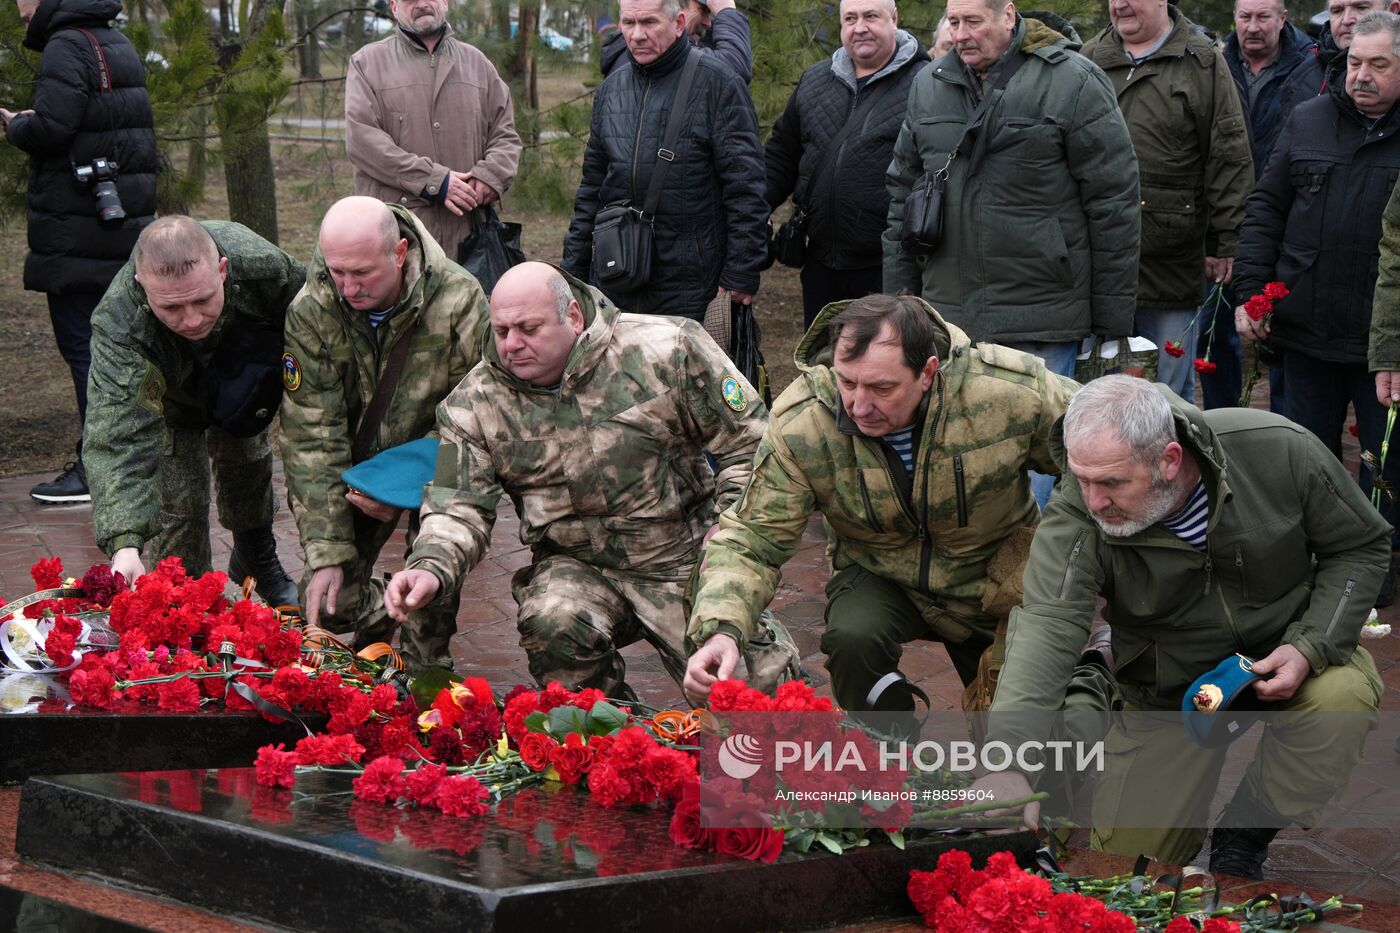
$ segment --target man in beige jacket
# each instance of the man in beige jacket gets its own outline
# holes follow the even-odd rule
[[[499,200],[514,178],[522,146],[514,127],[510,90],[481,51],[453,37],[446,20],[448,0],[391,0],[390,5],[398,26],[397,32],[358,51],[350,60],[346,82],[346,148],[354,170],[355,193],[403,205],[413,212],[453,259],[460,241],[472,230],[471,211]]]

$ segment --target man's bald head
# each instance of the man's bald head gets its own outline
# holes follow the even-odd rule
[[[353,309],[367,312],[388,311],[399,301],[403,290],[403,271],[409,242],[401,234],[397,218],[385,203],[371,197],[353,196],[338,201],[327,211],[320,228],[319,245],[327,269],[342,300]]]
[[[517,378],[536,386],[553,386],[560,382],[569,356],[585,325],[582,311],[566,280],[555,268],[541,262],[526,262],[509,269],[497,283],[491,295],[491,324],[498,356],[502,364]]]
[[[170,278],[184,276],[206,259],[211,266],[219,263],[218,249],[211,235],[200,223],[185,215],[171,214],[162,216],[144,228],[138,237],[133,253],[133,261],[138,278],[156,276]]]

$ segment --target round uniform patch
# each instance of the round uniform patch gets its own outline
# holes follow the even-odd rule
[[[287,352],[282,355],[282,365],[284,386],[287,391],[296,391],[302,383],[302,373],[298,362],[292,353]]]
[[[744,412],[747,407],[747,400],[743,387],[733,376],[725,378],[722,384],[722,394],[727,405],[737,412]]]

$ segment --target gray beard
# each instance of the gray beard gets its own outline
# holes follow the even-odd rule
[[[1142,516],[1136,519],[1114,523],[1107,523],[1100,519],[1098,514],[1090,513],[1104,534],[1112,537],[1126,538],[1137,534],[1169,516],[1179,508],[1182,492],[1174,482],[1154,482],[1144,505]]]

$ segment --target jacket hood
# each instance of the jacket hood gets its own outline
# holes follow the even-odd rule
[[[1365,128],[1372,120],[1359,110],[1348,93],[1344,80],[1329,81],[1325,92],[1337,107],[1338,119],[1349,119]],[[1395,122],[1397,113],[1400,109],[1400,103],[1394,104],[1385,114],[1375,120],[1371,130],[1386,128]],[[1343,64],[1343,73],[1346,65]]]
[[[36,51],[42,51],[52,33],[65,28],[109,24],[121,11],[121,0],[42,0],[27,26],[23,45]]]
[[[445,253],[416,216],[401,205],[391,204],[389,208],[397,220],[400,233],[410,244],[404,266],[404,286],[400,296],[400,304],[421,290],[421,295],[416,303],[419,308],[431,301],[441,280],[441,272],[449,262]],[[318,244],[308,271],[305,290],[324,308],[338,308],[345,315],[364,315],[343,303],[327,268],[323,254]]]
[[[852,302],[848,300],[827,304],[814,320],[794,352],[794,361],[816,397],[831,410],[839,413],[843,411],[838,401],[834,378],[824,375],[831,367],[833,356],[828,324]],[[921,298],[914,297],[933,320],[935,327],[935,353],[939,360],[938,378],[942,378],[946,369],[945,364],[956,354],[963,355],[972,344],[965,332],[945,321],[934,308]]]
[[[1081,40],[1071,24],[1056,14],[1043,12],[1022,13],[1022,21],[1025,26],[1020,48],[1023,53],[1030,55],[1042,50],[1057,47],[1072,51],[1078,50],[1081,44]]]
[[[869,83],[873,83],[897,71],[918,55],[927,56],[927,51],[916,37],[902,29],[898,29],[895,36],[896,42],[894,54],[889,62],[882,68],[871,76]],[[857,87],[853,63],[844,47],[838,46],[832,56],[831,70],[834,75],[853,90]]]
[[[547,263],[563,276],[580,307],[585,325],[566,361],[562,383],[572,383],[591,371],[609,346],[613,330],[622,311],[599,290],[585,283],[554,263]],[[482,358],[496,373],[500,380],[522,391],[548,392],[547,388],[532,385],[516,377],[501,361],[494,341],[488,330],[482,349]]]
[[[1210,526],[1214,526],[1218,513],[1215,504],[1229,500],[1230,492],[1227,481],[1228,465],[1215,433],[1207,424],[1202,410],[1182,400],[1164,384],[1156,383],[1153,387],[1166,398],[1172,410],[1178,440],[1194,457],[1201,471],[1211,505]],[[1064,418],[1062,414],[1052,426],[1049,441],[1050,451],[1064,478],[1070,478],[1063,426]]]

